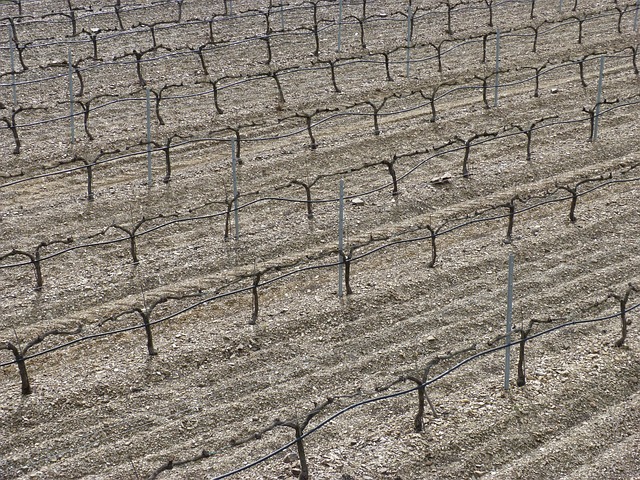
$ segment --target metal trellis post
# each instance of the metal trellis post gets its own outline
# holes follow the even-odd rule
[[[496,59],[495,76],[494,99],[494,107],[498,106],[499,79],[500,57],[500,31],[498,28],[496,31]]]
[[[284,31],[285,27],[284,12],[284,8],[283,1],[281,1],[280,4],[280,14],[281,26],[281,30]]]
[[[411,4],[409,4],[407,11],[407,43],[406,66],[406,77],[409,78],[410,72],[410,53],[411,45],[412,29],[411,27],[412,23],[412,19]]]
[[[339,10],[338,25],[337,46],[337,52],[341,52],[341,36],[343,17],[343,0],[339,0]]]
[[[151,141],[151,119],[150,94],[150,90],[147,86],[146,91],[146,118],[147,152],[147,186],[151,187],[152,183],[152,164]]]
[[[600,59],[600,67],[598,85],[594,120],[592,137],[591,139],[593,143],[597,140],[598,126],[600,114],[600,110],[602,98],[602,91],[604,71],[604,67],[605,59],[604,54]]]
[[[74,104],[73,78],[72,53],[70,47],[68,50],[68,82],[69,90],[70,112],[70,142],[72,145],[75,143]]]
[[[239,236],[239,223],[238,200],[237,163],[236,152],[236,147],[235,140],[231,140],[232,166],[233,195],[234,209],[235,235],[234,236],[235,240],[238,240]]]
[[[344,180],[341,178],[339,186],[340,191],[339,194],[339,210],[338,233],[338,248],[339,252],[338,259],[339,263],[338,270],[338,297],[342,299],[343,293],[343,274],[344,276],[342,258],[344,243]]]
[[[10,24],[9,27],[9,38],[10,60],[11,75],[12,91],[13,101],[14,107],[17,107],[17,92],[15,74],[15,69],[14,46],[14,42],[13,31]]]

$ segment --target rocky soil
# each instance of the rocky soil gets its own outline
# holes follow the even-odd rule
[[[15,54],[20,154],[9,128],[0,131],[0,307],[0,342],[23,347],[45,332],[82,329],[81,333],[48,335],[27,352],[32,355],[78,339],[83,340],[26,360],[33,393],[23,396],[12,351],[0,349],[0,479],[29,478],[222,478],[281,479],[298,477],[302,463],[293,444],[249,469],[239,470],[293,442],[295,430],[277,423],[302,423],[316,406],[324,406],[310,419],[304,443],[311,479],[640,479],[640,343],[633,309],[625,345],[614,346],[621,334],[618,297],[640,283],[638,100],[640,83],[632,62],[639,41],[632,6],[590,0],[558,9],[558,2],[536,1],[533,20],[530,3],[506,2],[494,5],[493,29],[485,2],[460,5],[452,11],[453,35],[446,34],[446,9],[435,2],[415,2],[409,78],[406,69],[407,2],[367,2],[364,50],[360,40],[361,2],[344,2],[341,52],[336,53],[338,2],[320,2],[317,58],[309,3],[274,7],[270,13],[272,60],[267,64],[266,29],[267,1],[233,1],[233,15],[223,15],[222,2],[187,1],[179,3],[122,4],[122,29],[111,4],[77,5],[77,36],[71,36],[71,23],[65,2],[24,2],[24,18],[15,22],[26,71]],[[513,347],[510,390],[503,388],[504,350],[478,357],[448,373],[456,363],[503,341],[509,254],[515,257],[514,335],[534,321],[532,334],[569,322],[576,322],[526,343],[526,386],[516,386],[518,347]],[[145,88],[139,84],[134,54],[154,46],[148,25],[155,23],[155,42],[166,47],[145,54],[140,71],[152,92],[164,91],[158,112],[151,110],[151,136],[161,147],[173,134],[171,182],[165,182],[165,151],[153,149],[151,185],[147,185]],[[345,181],[345,252],[352,252],[349,295],[337,297],[339,179]],[[75,144],[69,142],[68,50],[80,62],[84,92],[74,74],[74,95],[92,108],[85,131],[82,115],[75,117]],[[232,214],[225,239],[226,208],[233,196],[230,142],[240,130],[238,239]],[[437,356],[444,357],[429,370],[427,393],[436,414],[427,405],[422,432],[413,431],[418,403],[412,380]],[[606,53],[598,141],[590,141],[589,111],[596,103],[601,53]],[[12,98],[9,49],[2,49],[2,114],[10,123]],[[495,33],[488,35],[484,64],[482,34],[501,28],[499,105],[494,107]],[[67,242],[40,246],[43,287],[38,290],[28,256],[42,242]],[[150,307],[156,355],[149,356],[140,311]],[[59,171],[85,165],[80,157],[93,164],[93,200],[87,200],[87,170]],[[574,222],[569,220],[570,189],[580,183]],[[482,133],[470,147],[467,176],[462,175],[465,140]],[[308,218],[303,184],[312,184],[313,218]],[[137,223],[135,264],[126,235]],[[529,160],[523,128],[535,122]],[[517,208],[510,239],[506,238],[510,201]],[[98,29],[97,60],[85,29]],[[427,95],[438,85],[436,122]],[[432,268],[431,231],[438,229],[436,262]],[[252,287],[258,271],[258,310],[255,319]],[[399,194],[394,196],[389,164],[393,159]],[[18,15],[16,5],[2,4],[2,16]],[[439,73],[435,45],[445,39]],[[304,116],[312,114],[313,149]],[[630,291],[628,308],[637,305],[640,293]],[[383,103],[376,136],[373,112]],[[334,86],[327,62],[337,60]],[[482,78],[488,78],[487,103],[483,103]],[[219,82],[217,112],[211,82]],[[538,93],[535,97],[535,68],[541,68]],[[544,20],[533,52],[534,29]],[[281,83],[284,102],[279,97],[273,71]],[[382,52],[390,56],[388,81]]]

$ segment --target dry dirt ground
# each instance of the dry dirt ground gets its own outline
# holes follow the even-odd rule
[[[434,2],[415,2],[411,71],[406,78],[406,49],[392,53],[388,82],[381,53],[406,44],[406,2],[367,1],[366,50],[362,49],[356,17],[363,5],[344,1],[341,54],[336,53],[338,1],[320,4],[319,59],[338,61],[335,92],[327,65],[316,62],[312,32],[294,27],[312,24],[310,9],[286,6],[283,32],[278,7],[272,13],[272,65],[266,66],[266,41],[241,39],[265,33],[265,15],[241,13],[267,7],[267,1],[233,1],[234,16],[199,22],[223,11],[222,2],[185,1],[179,25],[176,2],[140,7],[123,1],[122,32],[112,6],[92,3],[93,12],[79,10],[77,29],[100,28],[96,61],[87,35],[72,37],[69,17],[44,15],[67,10],[65,2],[23,2],[25,17],[15,25],[27,68],[23,73],[15,53],[18,106],[47,108],[17,113],[22,126],[69,113],[66,58],[83,59],[84,101],[92,98],[88,140],[80,115],[76,119],[76,145],[70,145],[68,119],[19,128],[22,150],[16,155],[11,131],[1,130],[0,255],[71,237],[73,242],[41,248],[43,256],[73,248],[42,261],[43,289],[34,291],[34,274],[24,255],[6,256],[0,269],[0,341],[23,346],[44,332],[84,327],[79,335],[51,335],[28,351],[30,355],[76,339],[141,324],[138,314],[118,315],[167,295],[176,296],[153,310],[151,320],[164,318],[212,296],[241,289],[241,293],[211,300],[152,326],[157,356],[148,356],[143,329],[92,338],[26,361],[34,393],[21,396],[19,371],[9,350],[0,351],[0,479],[147,478],[172,459],[177,465],[158,474],[161,479],[221,478],[294,440],[293,428],[271,427],[276,419],[300,421],[330,396],[334,401],[310,420],[307,432],[349,405],[412,388],[410,380],[379,391],[401,377],[416,375],[436,356],[474,346],[481,352],[504,331],[509,253],[515,254],[514,323],[517,329],[536,319],[533,333],[561,323],[614,315],[605,321],[569,326],[526,343],[527,385],[515,386],[517,347],[513,348],[511,389],[503,390],[503,351],[479,357],[435,382],[426,389],[437,414],[426,408],[423,432],[413,432],[418,395],[414,392],[350,408],[304,439],[312,479],[640,479],[640,338],[636,320],[623,347],[613,346],[620,335],[619,303],[608,294],[623,295],[629,282],[639,285],[640,243],[638,104],[640,83],[631,61],[640,37],[633,30],[633,9],[627,7],[617,32],[618,13],[613,2],[579,1],[575,12],[552,1],[538,1],[531,21],[531,3],[503,2],[494,6],[494,24],[501,29],[499,106],[493,107],[493,88],[484,107],[480,77],[494,81],[495,35],[488,36],[486,63],[482,63],[482,33],[490,31],[485,2],[457,6],[452,15],[453,36],[446,35],[446,9]],[[145,90],[139,85],[132,56],[112,59],[153,46],[149,29],[132,25],[161,22],[156,28],[157,43],[171,49],[146,53],[141,68],[150,89],[171,85],[160,105],[164,126],[152,112],[151,137],[161,143],[174,134],[192,137],[171,149],[172,179],[164,184],[164,153],[153,152],[153,185],[147,186]],[[280,275],[337,261],[338,179],[345,180],[345,251],[355,246],[350,278],[353,294],[337,298],[337,267],[305,270],[270,283]],[[239,220],[239,239],[224,241],[226,203],[232,196],[230,150],[231,127],[241,126],[240,205]],[[300,465],[293,446],[232,478],[283,479],[296,477]],[[94,201],[86,201],[86,171],[44,176],[82,162],[68,163],[77,154],[92,162],[103,148],[105,159],[137,154],[94,166]],[[606,53],[603,87],[604,106],[596,142],[590,142],[587,110],[595,106],[600,58],[592,53]],[[12,98],[9,49],[2,48],[2,115],[10,118]],[[129,228],[144,217],[137,241],[139,264],[133,264],[127,241],[86,246],[124,237],[114,224]],[[468,179],[461,175],[464,152],[456,142],[433,154],[436,147],[486,131],[500,138],[479,138],[470,150]],[[532,136],[532,159],[526,159],[525,136],[508,127],[551,117]],[[582,185],[577,205],[575,222],[569,221],[569,199],[560,187],[600,178]],[[428,101],[417,92],[443,83],[434,123]],[[252,276],[261,271],[258,320],[252,325]],[[324,174],[311,188],[315,213],[308,220],[303,188],[291,180],[309,183]],[[506,241],[508,203],[518,195],[511,243]],[[431,368],[430,379],[472,354],[468,351]],[[274,78],[254,75],[297,66],[279,75],[285,99],[279,103]],[[317,111],[312,128],[319,147],[312,150],[302,117]],[[428,226],[442,227],[433,269]],[[386,164],[395,155],[399,194],[394,196]],[[195,51],[212,37],[221,45],[203,49],[207,76]],[[216,113],[211,82],[223,77],[218,94],[223,113]],[[441,74],[431,45],[445,39]],[[384,100],[378,135],[373,132],[373,108]],[[535,98],[532,68],[546,65]],[[536,52],[532,52],[533,30],[522,27],[542,22]],[[2,16],[16,15],[17,6],[1,4]],[[576,61],[584,55],[585,88]],[[206,450],[207,458],[179,465]],[[578,20],[584,19],[582,40],[578,45]],[[629,307],[640,301],[640,293],[632,292]]]

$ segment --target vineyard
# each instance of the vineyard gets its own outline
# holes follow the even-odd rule
[[[640,300],[640,141],[639,2],[635,0],[388,0],[179,0],[138,3],[121,1],[0,0],[0,6],[0,266],[0,478],[259,479],[623,479],[640,478],[640,336],[636,322]]]

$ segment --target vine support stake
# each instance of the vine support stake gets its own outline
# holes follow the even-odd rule
[[[634,19],[634,28],[633,26],[634,32],[636,32],[638,31],[638,13],[640,9],[640,0],[636,0],[635,10]]]
[[[344,246],[344,180],[341,178],[339,186],[339,209],[338,232],[338,263],[339,261],[338,270],[338,297],[343,298],[343,285],[344,265],[342,259],[342,254]]]
[[[410,72],[410,52],[411,46],[412,28],[412,19],[411,2],[409,2],[407,13],[407,43],[406,66],[406,77],[409,78]]]
[[[496,58],[495,77],[494,100],[494,107],[498,106],[499,79],[500,57],[500,31],[498,28],[496,31]]]
[[[252,291],[252,314],[251,321],[248,323],[251,325],[256,325],[259,313],[259,298],[258,289],[260,282],[261,272],[257,272],[253,280]]]
[[[74,112],[74,100],[73,81],[73,77],[72,52],[70,47],[68,50],[68,84],[69,88],[70,110],[70,141],[71,145],[75,145],[75,135]]]
[[[284,6],[283,1],[285,0],[281,0],[280,5],[280,12],[281,28],[283,32],[285,28],[284,13]]]
[[[596,103],[596,108],[594,120],[593,129],[592,142],[595,142],[597,139],[598,125],[600,115],[600,111],[602,94],[602,88],[604,72],[604,68],[605,58],[603,54],[600,59],[600,67],[598,85]]]
[[[509,257],[508,276],[507,306],[506,323],[506,333],[505,340],[507,346],[511,343],[512,318],[513,288],[514,260],[514,254],[510,253]],[[504,390],[509,390],[510,368],[510,346],[505,347],[505,363],[504,386]]]
[[[343,0],[339,0],[339,7],[338,24],[337,45],[337,52],[340,53],[341,51],[341,38],[343,18]]]
[[[15,69],[14,46],[14,40],[13,31],[11,25],[8,26],[9,34],[9,39],[10,59],[11,77],[12,91],[12,95],[14,107],[17,107],[17,92],[15,74]]]
[[[147,86],[146,91],[146,124],[147,146],[147,186],[151,188],[152,182],[152,165],[151,142],[151,117],[150,94],[150,90]]]
[[[92,190],[92,186],[93,174],[92,169],[93,165],[89,163],[88,165],[87,163],[87,200],[91,201],[94,200],[94,194]]]
[[[233,191],[234,212],[235,232],[234,237],[237,241],[239,237],[239,225],[238,202],[237,172],[236,146],[234,140],[231,140],[232,171]]]

